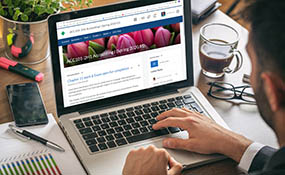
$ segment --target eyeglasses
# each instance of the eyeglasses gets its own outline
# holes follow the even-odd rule
[[[229,83],[219,82],[209,82],[208,85],[210,85],[210,88],[208,92],[208,95],[214,98],[222,100],[231,100],[235,99],[242,100],[246,102],[254,104],[256,103],[253,92],[251,86],[247,85],[243,86],[238,86],[234,87],[233,85]]]

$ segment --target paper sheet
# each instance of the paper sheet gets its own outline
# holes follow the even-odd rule
[[[65,152],[60,152],[49,148],[45,146],[38,142],[32,140],[28,140],[17,135],[12,132],[7,126],[11,123],[7,123],[0,125],[0,161],[14,156],[17,156],[33,152],[45,150],[51,152],[61,171],[63,175],[82,175],[86,174],[83,168],[72,149],[55,120],[52,114],[48,114],[49,123],[45,125],[26,127],[20,129],[25,129],[35,134],[55,143],[59,145],[65,149]]]

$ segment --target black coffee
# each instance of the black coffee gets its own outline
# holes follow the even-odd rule
[[[200,52],[199,50],[200,58],[200,62],[201,66],[205,71],[213,73],[218,73],[216,74],[223,73],[224,68],[229,66],[232,60],[233,56],[231,46],[225,46],[221,44],[227,44],[227,42],[222,40],[210,40],[215,43],[217,44],[209,43],[203,43],[200,47]]]

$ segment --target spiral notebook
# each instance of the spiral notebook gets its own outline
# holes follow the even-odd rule
[[[61,175],[59,174],[68,175],[82,175],[86,174],[78,159],[74,153],[72,149],[55,120],[51,113],[48,115],[49,123],[46,125],[42,125],[22,128],[27,130],[51,141],[58,144],[65,149],[65,152],[59,152],[49,148],[45,146],[38,142],[32,140],[28,140],[17,135],[12,132],[7,126],[11,123],[7,123],[0,125],[0,143],[1,147],[0,152],[0,175],[25,174],[34,174]]]

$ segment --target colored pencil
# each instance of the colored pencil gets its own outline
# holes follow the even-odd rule
[[[51,154],[49,153],[50,158],[54,166],[59,174],[62,175],[62,174],[57,165]]]
[[[32,168],[30,163],[28,159],[26,159],[26,163],[27,163],[29,168],[31,171],[33,175],[35,175],[33,168]]]
[[[51,175],[51,174],[42,156],[40,154],[40,159],[47,171],[49,175]]]
[[[38,158],[36,157],[35,156],[36,161],[40,168],[43,174],[43,175],[47,175],[46,174]]]
[[[23,160],[21,160],[22,166],[23,164],[24,169],[28,175],[30,175],[30,173],[27,168]]]
[[[35,169],[37,174],[40,175],[40,173],[32,157],[30,157],[30,159],[34,168]]]
[[[1,166],[0,169],[0,175],[4,175],[1,169]]]
[[[13,161],[12,163],[11,163],[13,168],[14,168],[16,174],[19,175],[19,171],[17,169],[15,164],[14,163]]]
[[[11,175],[15,175],[14,174],[11,167],[10,168],[10,164],[7,164],[8,170],[10,171]]]
[[[56,173],[54,169],[47,156],[45,154],[44,156],[48,164],[54,175],[56,175]]]
[[[8,175],[8,170],[7,172],[5,165],[3,163],[2,167],[6,175],[7,173]]]
[[[16,163],[20,170],[21,174],[24,174],[24,172],[19,162],[17,160]]]

